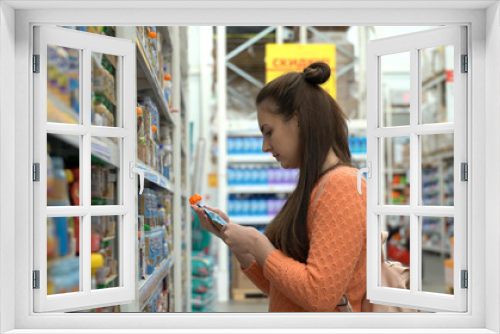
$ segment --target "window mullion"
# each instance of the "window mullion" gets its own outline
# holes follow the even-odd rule
[[[86,293],[91,293],[91,217],[90,213],[91,201],[91,105],[92,101],[91,96],[91,83],[92,79],[91,66],[91,50],[85,47],[82,51],[82,60],[81,65],[82,75],[80,76],[81,92],[81,118],[82,124],[86,131],[82,138],[82,154],[81,159],[82,163],[81,178],[81,194],[82,204],[87,213],[82,219],[81,234],[82,238],[81,243],[80,263],[81,267],[80,274],[80,282],[82,282],[82,291]]]
[[[124,205],[102,205],[97,206],[93,206],[90,208],[90,212],[92,216],[112,216],[117,215],[119,216],[124,215],[130,212],[130,208]]]
[[[416,208],[421,194],[421,188],[418,181],[420,177],[419,159],[420,153],[419,137],[415,132],[420,120],[420,81],[421,83],[420,71],[419,50],[411,47],[410,52],[410,132],[410,213],[410,292],[413,294],[419,290],[420,284],[420,270],[421,266],[420,249],[420,234],[419,217],[412,213],[412,208]]]

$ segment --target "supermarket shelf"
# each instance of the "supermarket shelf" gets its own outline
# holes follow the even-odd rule
[[[54,266],[63,261],[64,261],[75,258],[76,256],[72,254],[70,255],[68,255],[54,259],[51,259],[47,261],[47,269],[48,269]]]
[[[165,117],[170,124],[175,126],[175,122],[171,111],[166,101],[164,96],[163,91],[156,77],[153,73],[150,65],[146,57],[140,41],[136,38],[136,45],[137,63],[139,64],[138,69],[141,69],[144,76],[140,75],[138,70],[137,76],[138,82],[140,78],[145,77],[149,83],[149,87],[153,93],[153,96],[161,114]]]
[[[447,151],[443,152],[432,152],[427,155],[422,157],[422,163],[435,163],[439,160],[437,159],[450,159],[454,158],[454,152],[452,151]]]
[[[118,276],[119,275],[112,275],[108,277],[107,277],[105,281],[105,286],[106,286],[111,282],[115,280]]]
[[[93,136],[91,146],[91,154],[100,159],[115,166],[120,168],[120,155],[119,146],[110,138]],[[72,109],[65,105],[55,96],[51,93],[47,91],[47,103],[50,110],[47,116],[47,122],[53,122],[71,124],[79,124],[79,115]],[[50,134],[52,135],[60,140],[80,149],[80,145],[79,136],[68,135]]]
[[[171,255],[162,261],[159,267],[157,267],[153,274],[149,275],[146,279],[139,282],[139,310],[142,311],[152,295],[160,283],[170,270],[174,262],[173,255]]]
[[[227,158],[227,162],[230,163],[275,163],[277,162],[275,158],[270,154],[269,155],[265,154],[239,154],[237,155],[228,155]]]
[[[432,252],[441,253],[450,254],[450,251],[447,249],[443,249],[439,247],[433,246],[424,246],[423,244],[422,249],[424,251],[428,251]]]
[[[69,107],[63,103],[53,94],[49,91],[47,91],[47,111],[48,109],[47,117],[47,121],[50,122],[62,123],[71,124],[79,124],[79,114],[73,109]]]
[[[144,177],[148,180],[169,191],[173,193],[174,191],[174,186],[172,182],[171,182],[157,171],[153,170],[148,166],[146,164],[139,160],[137,160],[137,164],[136,164],[138,168],[144,171]]]
[[[231,194],[244,194],[242,193],[250,194],[273,193],[289,193],[293,192],[296,186],[294,185],[240,185],[236,186],[228,186],[228,193]]]
[[[227,136],[230,137],[262,137],[262,135],[261,131],[257,130],[229,130],[228,128],[227,132]]]
[[[235,164],[238,163],[278,163],[274,157],[270,154],[231,154],[227,156],[227,162]],[[355,160],[366,160],[368,154],[364,153],[354,153],[351,157]]]
[[[91,152],[92,156],[96,157],[116,167],[120,168],[120,156],[119,147],[111,138],[101,137],[92,137],[91,142]],[[78,136],[69,135],[50,134],[53,136],[64,142],[68,143],[76,148],[80,149],[80,142]]]
[[[275,216],[233,216],[232,218],[232,222],[233,222],[240,225],[260,225],[269,224],[274,217]]]
[[[407,170],[405,169],[385,169],[384,171],[385,173],[402,174],[406,174],[407,172]]]
[[[367,158],[367,154],[365,153],[353,153],[352,155],[352,159],[357,160],[366,160]]]
[[[184,188],[181,192],[181,196],[184,198],[188,198],[188,194],[186,190]]]
[[[107,237],[102,239],[102,242],[110,241],[115,239],[117,237],[113,236],[111,237]]]
[[[422,91],[423,91],[440,83],[445,81],[446,79],[446,73],[441,73],[443,74],[438,74],[426,80],[426,82],[422,83]]]

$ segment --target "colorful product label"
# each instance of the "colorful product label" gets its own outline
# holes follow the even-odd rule
[[[219,230],[227,224],[218,214],[199,205],[197,206],[201,207],[206,212],[212,224]]]

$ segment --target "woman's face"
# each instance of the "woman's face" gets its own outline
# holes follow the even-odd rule
[[[287,122],[283,121],[282,116],[272,112],[276,107],[275,103],[268,101],[263,101],[259,106],[257,112],[258,123],[263,135],[263,143],[262,150],[265,152],[271,152],[276,159],[281,165],[283,169],[300,168],[299,130],[298,114],[297,113]]]

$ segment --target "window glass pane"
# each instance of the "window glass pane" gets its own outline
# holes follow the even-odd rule
[[[425,205],[454,206],[454,200],[454,138],[454,134],[439,134],[435,135],[421,135],[422,155],[422,197],[421,204]]]
[[[381,75],[381,88],[380,92],[381,106],[381,126],[385,127],[410,125],[409,113],[410,109],[410,52],[404,52],[380,57]]]
[[[421,273],[421,291],[442,293],[453,294],[454,285],[453,276],[453,255],[454,251],[453,242],[453,217],[424,217],[419,218],[422,228],[422,252],[421,256],[422,260]]]
[[[121,222],[119,216],[91,216],[91,269],[92,289],[100,289],[120,286],[120,279],[119,275],[120,271],[119,265],[120,239],[119,227]]]
[[[117,138],[92,137],[92,142],[91,187],[92,205],[118,205],[122,203],[119,195],[120,179],[120,154],[121,140]]]
[[[79,256],[80,250],[80,245],[79,241],[81,217],[51,217],[47,219],[47,295],[61,294],[65,293],[81,291],[80,280],[80,260]]]
[[[79,187],[80,171],[80,137],[72,135],[47,134],[47,206],[61,206],[80,205],[80,191]]]
[[[424,49],[420,50],[421,80],[422,85],[421,90],[421,124],[436,123],[453,122],[454,118],[454,82],[454,49],[453,45],[448,45]]]
[[[383,215],[381,217],[381,231],[388,231],[388,238],[383,248],[386,260],[400,262],[403,266],[408,267],[410,266],[410,217],[408,216]],[[393,287],[381,277],[379,281],[381,286],[386,287]]]
[[[94,52],[92,52],[92,85],[91,92],[92,100],[91,117],[92,125],[114,127],[121,125],[120,116],[119,96],[117,93],[117,85],[116,78],[118,71],[118,57],[111,55]]]
[[[410,140],[407,135],[402,137],[397,137],[381,138],[381,171],[382,175],[381,194],[381,205],[405,205],[409,204],[410,188],[409,180],[410,170]]]
[[[47,121],[52,122],[74,124],[80,124],[80,74],[80,50],[52,45],[47,45]]]

